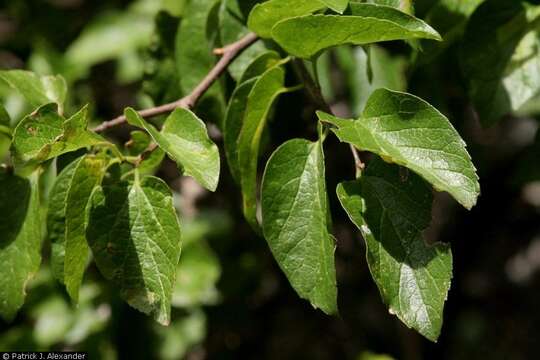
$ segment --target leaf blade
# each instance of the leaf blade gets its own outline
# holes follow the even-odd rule
[[[124,183],[103,187],[96,191],[92,198],[89,227],[87,232],[89,243],[100,271],[104,276],[118,286],[121,296],[133,307],[144,313],[152,315],[160,324],[167,325],[170,321],[170,306],[177,264],[180,256],[181,240],[180,227],[172,201],[172,195],[166,184],[160,179],[153,177],[146,177],[131,184]]]
[[[449,192],[460,204],[469,209],[474,206],[480,191],[476,170],[465,147],[465,143],[446,117],[426,102],[412,95],[378,88],[371,96],[361,117],[355,121],[344,120],[319,112],[318,115],[320,120],[336,126],[333,131],[341,141],[349,143],[360,149],[375,153],[387,160],[407,167],[420,175],[434,186],[437,190]]]
[[[337,312],[337,292],[335,275],[334,256],[335,245],[329,230],[329,221],[322,146],[321,142],[312,143],[306,140],[294,139],[283,144],[274,152],[267,164],[262,185],[262,199],[263,233],[277,262],[300,297],[309,300],[314,307],[319,308],[329,315]]]
[[[203,186],[211,191],[215,191],[219,182],[220,166],[219,150],[215,144],[209,137],[204,123],[195,114],[188,110],[181,108],[176,109],[166,120],[160,132],[145,120],[133,109],[127,107],[125,114],[128,122],[132,125],[146,130],[158,145],[161,148],[177,163],[179,167],[184,169],[185,174],[194,178]]]
[[[379,159],[375,159],[360,180],[341,183],[337,189],[338,198],[352,221],[360,230],[366,243],[367,258],[370,271],[379,289],[382,299],[389,307],[390,313],[394,314],[409,327],[413,328],[432,341],[437,341],[442,325],[442,314],[452,275],[452,256],[449,246],[442,244],[426,245],[421,232],[429,226],[431,218],[431,208],[432,196],[429,188],[417,175],[411,174],[404,181],[397,166],[386,164]]]
[[[287,19],[276,24],[272,30],[272,36],[276,42],[292,55],[306,59],[310,59],[316,56],[323,50],[340,45],[348,44],[361,45],[384,41],[417,39],[422,38],[436,40],[441,40],[440,36],[436,31],[423,21],[391,7],[364,3],[351,3],[352,15],[341,16],[331,15],[309,15]]]

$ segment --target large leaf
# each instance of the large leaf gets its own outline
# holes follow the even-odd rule
[[[91,155],[87,155],[75,161],[73,165],[66,167],[65,173],[59,176],[53,190],[51,201],[60,201],[64,204],[63,208],[56,202],[51,208],[53,212],[49,218],[49,224],[54,224],[52,235],[53,247],[53,258],[52,262],[59,280],[65,284],[68,293],[76,304],[79,300],[79,291],[88,259],[88,247],[86,239],[87,213],[87,207],[93,190],[100,185],[106,169],[107,160]],[[62,228],[60,223],[64,214],[63,237],[59,232]],[[59,181],[65,182],[62,185]],[[63,271],[59,270],[63,267]]]
[[[7,71],[0,71],[0,79],[4,80],[11,87],[19,91],[24,98],[29,102],[31,106],[36,107],[50,103],[56,103],[62,109],[66,97],[67,89],[67,84],[62,76],[44,76],[40,77],[33,73],[28,71],[18,70],[11,70]]]
[[[334,241],[329,231],[330,224],[325,181],[324,158],[321,141],[313,143],[306,140],[295,139],[287,142],[278,148],[271,157],[266,167],[262,187],[262,215],[264,235],[277,262],[300,297],[309,300],[314,307],[319,308],[329,315],[337,312],[337,295],[334,260]]]
[[[366,243],[369,269],[378,287],[384,302],[388,305],[391,313],[396,315],[409,327],[413,328],[432,341],[436,341],[440,333],[443,319],[443,308],[450,285],[452,274],[452,257],[450,247],[442,244],[428,245],[423,238],[422,231],[428,227],[431,220],[431,211],[432,195],[429,186],[415,174],[410,174],[405,178],[398,166],[387,164],[375,158],[359,181],[340,183],[337,189],[338,198],[351,219],[361,231]]]
[[[490,126],[507,113],[518,110],[531,99],[540,94],[540,41],[538,36],[540,13],[540,6],[532,6],[523,2],[495,0],[485,2],[473,13],[466,29],[463,42],[462,63],[465,77],[469,82],[469,92],[483,125]]]
[[[257,202],[257,167],[259,155],[259,149],[262,135],[265,128],[269,112],[276,98],[287,90],[284,85],[285,79],[285,70],[280,66],[276,66],[264,73],[255,83],[248,96],[245,113],[242,125],[237,141],[238,168],[240,176],[240,181],[242,189],[244,215],[254,229],[258,229],[259,227],[256,216]],[[234,148],[230,151],[234,154]]]
[[[58,156],[62,154],[106,142],[102,137],[92,132],[87,130],[88,117],[87,119],[88,107],[84,108],[67,120],[58,114],[57,108],[57,104],[48,104],[41,107],[31,114],[25,117],[16,127],[13,134],[13,149],[18,158],[24,161],[29,161],[42,162]]]
[[[248,27],[260,36],[266,38],[272,37],[272,28],[279,22],[285,19],[311,14],[319,10],[326,8],[326,6],[322,1],[316,0],[271,0],[255,6],[249,15],[248,22]]]
[[[417,173],[432,184],[439,191],[447,191],[468,210],[475,205],[480,190],[475,168],[465,147],[464,142],[447,118],[426,102],[412,95],[380,88],[372,94],[361,117],[355,121],[340,119],[324,113],[317,113],[321,120],[336,126],[333,130],[340,140],[351,144],[359,149],[376,153],[386,160],[405,166]]]
[[[422,38],[436,40],[441,40],[440,36],[436,31],[423,21],[391,7],[373,4],[357,3],[351,3],[350,7],[352,15],[343,16],[329,15],[310,15],[283,20],[274,26],[272,30],[272,37],[289,53],[295,56],[309,59],[317,55],[325,49],[344,44],[362,45],[382,41],[416,39]]]
[[[194,114],[190,111],[182,108],[176,109],[166,120],[160,133],[154,127],[143,119],[135,110],[127,107],[125,114],[128,121],[131,125],[145,129],[159,146],[162,149],[177,163],[180,168],[184,170],[185,174],[193,177],[203,186],[211,191],[215,191],[219,180],[220,166],[220,161],[219,152],[217,147],[208,136],[205,124]]]
[[[350,0],[321,0],[326,6],[335,11],[342,14],[347,7]]]
[[[14,318],[17,312],[24,302],[26,285],[38,270],[41,261],[42,217],[39,201],[38,184],[38,174],[33,174],[30,180],[22,178],[6,172],[0,171],[0,222],[0,314],[5,320],[10,321]]]
[[[121,296],[133,307],[147,314],[151,314],[158,322],[165,325],[169,324],[171,299],[175,279],[176,269],[180,255],[181,239],[180,227],[172,201],[172,195],[166,184],[160,179],[153,177],[145,177],[140,180],[137,175],[133,184],[123,183],[99,188],[92,197],[87,237],[97,265],[101,273],[115,284],[120,291]]]

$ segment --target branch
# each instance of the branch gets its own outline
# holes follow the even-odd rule
[[[139,111],[139,114],[144,118],[148,118],[168,113],[173,111],[177,108],[183,108],[190,109],[194,107],[197,102],[223,73],[236,57],[252,44],[258,40],[257,34],[250,33],[236,42],[219,49],[214,50],[214,54],[222,56],[216,64],[205,77],[190,94],[174,102],[151,108]],[[104,122],[92,130],[96,132],[102,132],[108,129],[124,123],[127,121],[123,114],[114,119]]]

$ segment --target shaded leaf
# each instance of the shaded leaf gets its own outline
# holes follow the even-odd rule
[[[78,162],[72,176],[70,185],[66,195],[65,212],[65,246],[63,279],[68,293],[76,304],[79,298],[79,291],[82,281],[88,260],[89,250],[86,237],[86,228],[88,223],[87,216],[87,209],[90,199],[92,193],[100,184],[106,169],[107,160],[96,156],[87,155]]]
[[[84,157],[80,157],[67,165],[58,175],[49,196],[48,210],[47,215],[47,231],[49,240],[51,243],[51,268],[53,276],[59,281],[64,283],[64,267],[65,245],[65,234],[66,206],[68,193],[73,184],[74,175]]]
[[[173,205],[171,192],[163,181],[154,177],[146,177],[139,179],[137,175],[132,184],[124,183],[99,188],[92,197],[89,224],[87,232],[88,241],[100,272],[117,286],[122,297],[133,307],[144,313],[152,315],[159,323],[166,325],[170,323],[170,308],[176,270],[180,254],[181,239],[180,228]]]
[[[240,170],[238,164],[238,148],[237,143],[244,120],[248,98],[250,93],[258,79],[258,77],[244,82],[235,89],[228,105],[225,117],[223,129],[223,135],[225,152],[231,173],[236,182],[240,184]]]
[[[329,315],[337,312],[337,295],[334,260],[335,245],[329,230],[330,225],[325,180],[324,158],[321,142],[312,143],[306,140],[295,139],[287,142],[279,147],[270,158],[267,164],[262,185],[262,215],[264,235],[277,262],[300,297],[309,300],[314,307],[319,308]]]
[[[439,191],[447,191],[461,204],[468,209],[474,206],[480,191],[476,170],[466,150],[464,142],[447,118],[426,102],[412,95],[380,88],[372,94],[361,117],[355,121],[340,119],[324,113],[318,112],[319,119],[338,127],[332,130],[341,141],[347,142],[362,150],[376,153],[386,160],[409,168],[431,183]]]
[[[0,275],[0,316],[7,321],[11,321],[25,301],[27,283],[33,278],[34,274],[38,271],[41,260],[42,224],[41,225],[42,215],[40,208],[39,199],[38,173],[34,173],[29,180],[7,173],[0,171],[0,222]]]
[[[284,20],[275,25],[272,31],[272,37],[289,53],[295,56],[308,59],[318,55],[322,51],[332,47],[346,44],[361,45],[384,41],[416,39],[423,38],[435,40],[441,40],[440,36],[436,31],[423,21],[391,7],[373,4],[357,3],[351,3],[350,7],[352,15],[343,16],[329,15],[310,15]]]
[[[240,176],[240,181],[242,190],[244,214],[247,220],[254,229],[259,229],[258,221],[256,217],[257,207],[257,169],[259,154],[259,148],[263,131],[266,126],[267,118],[272,105],[277,97],[288,90],[284,87],[285,77],[285,71],[281,66],[276,66],[264,73],[255,83],[249,94],[242,126],[237,141],[237,149],[232,148],[229,152],[234,156],[235,149],[238,157],[238,168]]]
[[[219,152],[217,147],[208,136],[205,124],[194,114],[191,111],[181,108],[176,109],[166,120],[161,131],[157,131],[154,127],[145,120],[133,109],[127,107],[125,114],[128,121],[131,125],[145,129],[159,146],[162,149],[178,164],[179,168],[183,169],[185,174],[194,178],[203,186],[211,191],[215,191],[219,180],[220,166],[220,161]]]
[[[431,209],[432,197],[430,188],[423,180],[414,174],[410,174],[407,179],[403,179],[397,166],[386,164],[379,159],[375,159],[360,180],[338,184],[337,190],[338,198],[351,219],[360,230],[366,242],[369,269],[378,287],[384,302],[388,305],[390,313],[395,314],[409,327],[413,328],[432,341],[436,341],[440,333],[443,319],[443,308],[450,285],[452,274],[452,256],[449,246],[442,244],[426,245],[421,232],[428,227],[431,220]]]

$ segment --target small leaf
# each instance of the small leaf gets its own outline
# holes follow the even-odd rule
[[[347,7],[349,3],[349,0],[321,0],[326,6],[335,11],[342,14]]]
[[[413,328],[432,341],[437,341],[442,326],[444,305],[450,285],[452,274],[452,257],[450,247],[444,244],[426,245],[421,232],[428,227],[431,220],[432,193],[426,183],[413,173],[405,180],[401,177],[399,167],[387,164],[376,158],[370,165],[359,181],[345,182],[338,185],[337,192],[339,200],[351,219],[360,230],[366,242],[369,269],[378,287],[384,302],[389,306],[389,311],[397,316],[409,327]]]
[[[289,53],[300,58],[310,59],[318,55],[321,51],[333,47],[346,44],[361,45],[384,41],[417,39],[422,38],[436,40],[441,40],[440,36],[436,31],[423,21],[391,7],[372,4],[358,3],[351,3],[350,7],[352,15],[343,16],[331,15],[310,15],[283,20],[275,25],[272,30],[272,38]]]
[[[153,177],[145,177],[140,180],[137,175],[133,184],[123,183],[99,188],[92,197],[89,224],[87,232],[88,241],[100,272],[117,286],[122,297],[132,306],[142,312],[153,316],[160,323],[167,326],[170,322],[170,308],[176,270],[180,254],[181,240],[180,227],[172,201],[172,195],[166,184],[160,179]]]
[[[329,216],[325,180],[324,158],[321,141],[314,143],[305,140],[295,139],[287,142],[279,147],[270,158],[267,164],[262,185],[262,215],[264,235],[277,262],[300,297],[309,300],[314,307],[319,308],[329,315],[337,312],[337,293],[334,260],[335,245],[329,230]]]
[[[65,183],[55,184],[52,200],[59,201],[64,197],[64,237],[59,232],[62,213],[62,207],[57,203],[52,206],[53,214],[50,223],[57,225],[52,228],[54,245],[53,250],[55,274],[65,285],[68,293],[76,304],[79,300],[79,291],[88,259],[88,246],[86,242],[87,208],[92,192],[96,187],[100,185],[107,166],[107,160],[91,155],[87,155],[67,166],[64,174],[58,178]],[[63,264],[63,271],[60,270]]]
[[[363,115],[356,121],[340,119],[324,113],[318,112],[319,119],[338,127],[332,130],[341,141],[349,143],[361,150],[373,152],[386,160],[409,168],[431,183],[437,190],[449,192],[460,204],[469,209],[474,206],[480,191],[476,170],[466,150],[464,142],[447,118],[426,102],[412,95],[380,88],[374,92],[368,101]]]
[[[325,5],[322,1],[316,0],[271,0],[255,6],[250,13],[248,20],[248,27],[260,36],[264,38],[268,38],[272,37],[272,28],[279,22],[285,19],[311,14],[319,10],[325,9]]]
[[[45,76],[39,77],[32,72],[20,70],[11,70],[7,71],[0,71],[0,79],[4,80],[9,86],[19,91],[24,98],[34,107],[38,107],[50,103],[56,103],[61,110],[66,97],[67,89],[67,84],[62,76]]]
[[[32,174],[30,180],[0,171],[0,222],[0,280],[0,316],[10,322],[24,302],[27,284],[38,270],[41,261],[42,223],[41,225],[42,215],[39,202],[38,177],[36,173]]]
[[[131,125],[145,129],[159,146],[178,164],[179,168],[183,169],[186,175],[191,176],[207,189],[211,191],[215,191],[219,180],[220,166],[220,161],[219,152],[217,147],[208,136],[205,124],[191,111],[181,108],[176,109],[166,120],[160,133],[147,122],[133,109],[127,108],[125,111],[126,118]]]
[[[256,217],[257,201],[257,167],[259,155],[259,150],[261,139],[271,107],[277,97],[288,90],[284,87],[285,77],[285,71],[281,66],[276,66],[263,74],[255,83],[248,97],[244,118],[237,142],[238,166],[242,191],[244,215],[249,223],[256,230],[260,228]],[[234,153],[234,147],[230,152]]]
[[[13,134],[13,148],[17,157],[24,161],[29,161],[42,162],[58,156],[65,153],[106,142],[102,137],[86,129],[88,120],[87,117],[88,108],[85,107],[73,116],[67,120],[58,114],[56,104],[48,104],[39,108],[33,113],[25,117],[16,127]]]

